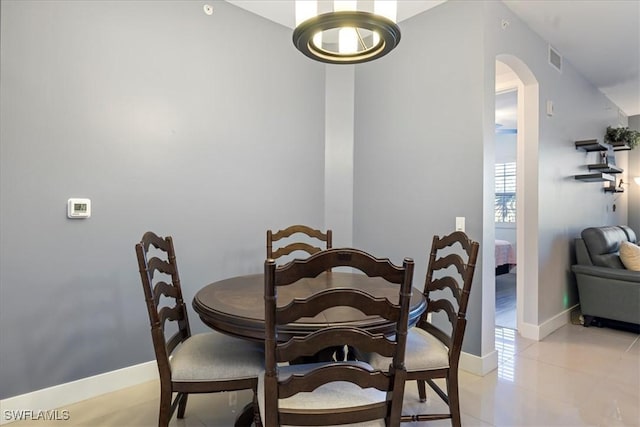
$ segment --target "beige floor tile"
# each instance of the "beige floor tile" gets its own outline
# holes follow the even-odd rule
[[[640,389],[640,354],[637,355],[625,353],[606,375],[606,380],[626,384],[635,388],[636,389]]]
[[[499,381],[509,381],[520,387],[550,399],[554,399],[569,404],[578,405],[590,396],[593,389],[597,387],[601,379],[595,376],[575,370],[540,362],[522,357],[517,357],[505,363],[512,365],[511,371],[513,376],[509,377],[505,375],[499,376]]]
[[[628,355],[635,355],[635,356],[640,358],[640,336],[637,336],[636,340],[629,346],[629,348],[625,353]]]
[[[635,335],[619,331],[614,331],[609,335],[600,328],[586,328],[576,325],[567,325],[547,337],[542,341],[534,343],[522,352],[520,356],[546,363],[576,370],[600,377],[604,376],[613,368],[635,339]]]
[[[233,426],[236,418],[243,410],[245,406],[251,403],[252,399],[252,392],[249,390],[236,392],[194,395],[189,397],[188,410],[187,416],[193,413],[206,427],[228,427]]]
[[[427,402],[420,402],[416,386],[414,381],[406,384],[403,406],[403,414],[408,415],[431,413],[444,413],[448,412],[447,407],[441,399],[431,389],[427,388]],[[462,407],[461,412],[462,424],[466,427],[490,427],[491,425],[466,413]],[[411,427],[451,427],[451,420],[437,420],[439,421],[419,422],[405,423],[404,426]],[[459,376],[460,383],[477,381],[480,377],[467,373],[461,372]],[[442,387],[444,387],[444,381],[440,380],[435,381]]]
[[[605,427],[632,426],[636,427],[640,426],[640,401],[639,390],[637,386],[615,382],[604,381],[600,383],[598,387],[593,389],[591,395],[580,408],[584,418],[594,425]]]
[[[462,421],[465,427],[567,427],[590,426],[613,427],[640,427],[640,335],[612,329],[567,325],[539,342],[524,339],[509,331],[499,331],[496,341],[499,355],[499,369],[481,377],[461,370],[459,374]],[[48,421],[36,420],[11,423],[8,427],[157,427],[159,385],[156,380],[60,408],[69,411],[70,420]],[[185,420],[171,419],[170,427],[231,427],[237,415],[251,399],[251,391],[241,391],[234,395],[230,393],[190,395]],[[403,412],[410,414],[446,409],[444,404],[434,392],[429,392],[427,403],[419,403],[415,383],[409,382],[406,389]],[[450,427],[449,419],[435,422],[406,423],[406,427]]]
[[[516,330],[505,328],[496,328],[495,333],[495,342],[496,350],[499,354],[499,358],[502,360],[507,360],[514,357],[516,355],[521,353],[537,341],[521,337]]]
[[[67,407],[70,417],[71,425],[84,425],[93,420],[111,416],[120,408],[125,409],[131,407],[135,407],[144,403],[157,409],[158,403],[160,385],[158,379],[141,384],[123,389],[117,392],[107,394],[73,404]]]
[[[128,427],[157,427],[158,406],[156,401],[149,401],[141,404],[121,407],[117,404],[109,405],[111,410],[110,413],[91,417],[82,417],[82,419],[72,419],[72,424],[68,427],[113,427],[117,426]],[[196,417],[197,424],[189,423],[188,426],[199,427],[203,426]],[[172,423],[171,425],[178,425]]]
[[[572,405],[542,396],[541,395],[508,382],[490,380],[475,385],[469,389],[465,388],[461,394],[461,402],[464,412],[491,425],[509,427],[532,426],[538,427],[547,426],[560,426],[564,427],[585,425],[580,419],[577,408]]]

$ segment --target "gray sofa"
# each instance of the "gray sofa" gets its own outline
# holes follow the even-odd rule
[[[581,238],[575,240],[576,265],[571,266],[576,278],[581,308],[585,321],[585,326],[589,326],[593,320],[607,319],[640,325],[640,272],[625,269],[618,254],[621,242],[626,240],[636,244],[637,238],[635,232],[627,226],[603,226],[586,228],[581,232]]]

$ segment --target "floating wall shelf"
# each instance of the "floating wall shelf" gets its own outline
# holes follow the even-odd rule
[[[604,192],[620,193],[624,192],[624,189],[620,187],[615,187],[615,185],[613,186],[604,187]]]
[[[607,163],[600,163],[598,164],[592,164],[588,165],[588,169],[591,171],[597,171],[609,174],[615,174],[622,173],[623,169],[617,167],[617,166]]]
[[[605,182],[607,181],[615,183],[615,177],[607,173],[597,172],[599,173],[584,174],[575,176],[575,179],[587,182]]]
[[[575,175],[575,179],[587,182],[614,182],[613,186],[604,188],[607,191],[613,191],[606,188],[615,188],[615,178],[612,174],[622,173],[624,171],[615,165],[615,159],[612,150],[613,146],[601,142],[596,139],[586,140],[575,141],[575,145],[576,149],[580,149],[588,152],[602,152],[598,155],[599,163],[586,165],[591,173],[587,174]]]
[[[622,151],[631,150],[631,147],[628,145],[624,143],[621,143],[613,142],[609,144],[613,147],[614,152],[615,151]]]
[[[605,144],[594,139],[595,140],[589,140],[575,141],[575,145],[576,149],[580,149],[584,150],[588,152],[595,151],[608,151],[609,147]]]

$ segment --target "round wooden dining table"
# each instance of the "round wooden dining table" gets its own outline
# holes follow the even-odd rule
[[[264,302],[264,274],[254,274],[229,278],[209,284],[198,291],[194,297],[192,305],[194,309],[204,323],[215,330],[244,339],[263,342],[265,337]],[[315,278],[303,279],[290,285],[278,287],[278,305],[284,305],[298,297],[306,297],[323,289],[342,287],[360,288],[376,296],[385,297],[394,303],[398,302],[399,285],[394,285],[380,278],[372,278],[359,273],[335,272],[331,271],[322,273]],[[373,333],[381,333],[388,335],[395,333],[394,323],[376,316],[367,316],[354,308],[332,308],[313,318],[306,318],[289,325],[286,329],[278,329],[278,337],[284,340],[295,334],[307,334],[327,326],[339,325],[356,326],[363,328]],[[409,327],[413,326],[426,309],[426,301],[421,291],[414,288],[410,302]]]

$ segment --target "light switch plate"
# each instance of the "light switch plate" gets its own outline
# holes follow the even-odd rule
[[[465,230],[465,217],[456,217],[456,221],[455,230],[464,232]]]

